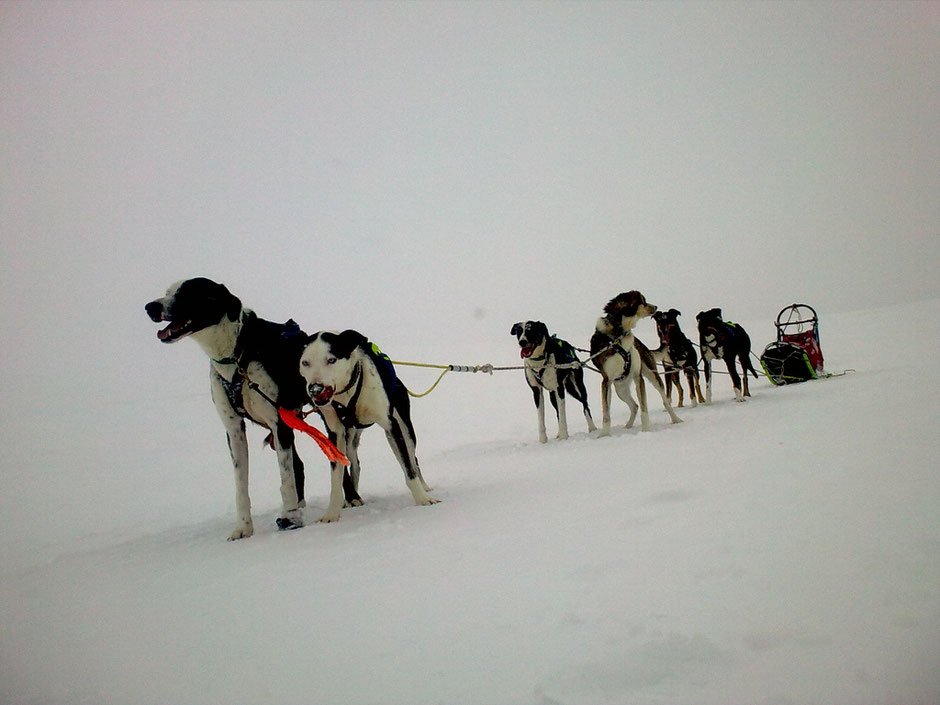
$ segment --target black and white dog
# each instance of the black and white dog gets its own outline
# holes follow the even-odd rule
[[[248,309],[223,285],[204,278],[195,278],[173,284],[164,296],[147,304],[146,312],[154,322],[169,322],[158,334],[159,341],[171,343],[190,337],[198,343],[210,359],[210,384],[212,399],[225,427],[235,474],[236,526],[229,538],[233,540],[251,536],[254,532],[249,495],[249,454],[244,420],[248,419],[270,430],[280,470],[282,509],[276,525],[282,530],[302,527],[302,509],[304,505],[304,466],[295,448],[293,432],[279,417],[277,406],[297,411],[307,403],[305,384],[297,368],[306,336],[292,320],[283,325],[265,320]]]
[[[319,332],[307,338],[299,362],[299,371],[305,382],[307,393],[325,421],[330,439],[349,459],[353,487],[358,488],[360,468],[357,450],[363,430],[376,423],[385,430],[387,439],[405,474],[406,483],[417,505],[430,505],[440,501],[430,496],[415,455],[416,439],[410,415],[410,404],[407,390],[397,376],[390,360],[357,331],[347,330],[341,333]],[[344,502],[342,466],[334,462],[331,467],[331,489],[329,505],[320,522],[338,521]]]
[[[649,349],[633,335],[632,330],[642,318],[650,316],[658,310],[656,306],[647,303],[644,296],[638,290],[618,294],[604,306],[605,315],[597,321],[590,345],[591,355],[602,375],[601,391],[602,403],[602,428],[599,436],[607,436],[610,432],[610,391],[612,385],[618,396],[629,406],[630,414],[626,427],[632,428],[639,407],[641,414],[641,427],[644,432],[650,430],[644,378],[648,379],[660,393],[665,410],[669,415],[672,423],[680,423],[681,419],[675,414],[656,369],[656,363]],[[634,400],[630,392],[631,384],[636,388],[639,405]]]
[[[706,383],[705,403],[710,404],[712,399],[711,390],[711,359],[724,359],[733,385],[736,401],[743,402],[750,395],[747,374],[749,370],[757,378],[758,376],[750,360],[751,340],[742,326],[723,321],[720,307],[698,313],[697,317]],[[736,360],[740,360],[743,377],[743,395],[742,382],[737,372],[735,364]]]
[[[677,407],[683,407],[683,389],[680,382],[680,371],[684,371],[688,382],[690,400],[693,407],[704,400],[701,392],[698,366],[698,357],[693,344],[682,331],[678,322],[679,311],[673,308],[668,311],[658,311],[653,314],[660,340],[660,348],[651,351],[656,360],[663,363],[666,393],[671,399],[671,387],[675,385],[678,397]]]
[[[551,335],[545,323],[538,321],[518,322],[512,326],[511,334],[517,337],[520,348],[520,354],[524,362],[526,380],[532,391],[537,410],[539,442],[547,443],[545,420],[544,391],[548,391],[550,402],[555,410],[558,424],[557,439],[568,439],[568,432],[565,405],[566,391],[582,404],[589,432],[596,430],[589,407],[583,377],[583,369],[579,364],[575,348],[568,342]]]

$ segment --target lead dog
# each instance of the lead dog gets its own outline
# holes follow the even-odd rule
[[[711,359],[724,359],[733,385],[736,401],[743,402],[749,395],[747,371],[758,377],[750,360],[751,341],[745,330],[739,325],[724,321],[719,307],[698,313],[697,317],[706,383],[705,403],[710,404],[712,399],[711,390]],[[736,359],[740,360],[743,376],[743,395],[741,380],[736,370],[735,363]]]
[[[361,334],[351,329],[341,333],[319,332],[307,338],[299,363],[299,372],[305,381],[307,393],[325,421],[331,441],[349,458],[353,488],[358,488],[360,470],[358,448],[362,431],[375,423],[385,430],[387,439],[405,474],[406,482],[417,505],[430,505],[440,501],[427,494],[430,489],[424,481],[415,453],[416,439],[410,416],[410,405],[407,389],[397,377],[391,362]],[[331,489],[329,505],[319,522],[331,522],[339,520],[343,501],[342,466],[334,462],[331,466]]]
[[[693,407],[704,400],[701,391],[699,373],[697,368],[698,356],[692,343],[681,330],[678,321],[679,311],[673,308],[668,311],[658,311],[653,314],[660,340],[660,348],[651,352],[656,360],[663,363],[666,393],[671,399],[671,386],[675,384],[678,397],[678,407],[683,407],[683,391],[680,381],[680,371],[684,371],[688,382],[690,400]]]
[[[600,436],[607,436],[610,432],[610,391],[612,386],[617,394],[630,407],[630,417],[625,427],[632,428],[639,407],[641,415],[641,427],[643,431],[649,430],[649,422],[644,377],[654,385],[661,395],[664,407],[674,424],[682,421],[674,412],[655,367],[655,362],[648,348],[634,336],[632,330],[639,320],[656,312],[657,307],[647,303],[644,296],[638,290],[619,294],[604,306],[605,315],[598,320],[590,343],[591,355],[602,374],[601,392],[603,417]],[[636,387],[639,406],[630,393],[630,385]]]
[[[169,322],[167,326],[158,332],[159,341],[169,344],[191,336],[210,358],[210,388],[213,402],[226,430],[235,475],[236,525],[228,540],[246,538],[253,534],[249,488],[249,459],[245,418],[269,429],[280,472],[282,508],[276,524],[281,530],[301,527],[304,502],[304,466],[295,449],[293,431],[280,420],[276,406],[269,399],[288,409],[299,410],[307,401],[304,380],[296,369],[306,336],[293,321],[279,324],[264,320],[248,309],[223,285],[204,278],[194,278],[172,285],[163,297],[146,304],[146,312],[154,322]],[[359,500],[353,491],[349,501]],[[251,389],[248,379],[261,391]]]
[[[544,391],[548,391],[551,404],[555,410],[558,423],[557,439],[568,439],[568,434],[565,405],[566,390],[582,404],[589,432],[596,430],[589,407],[583,377],[583,370],[578,361],[575,349],[571,344],[550,334],[545,323],[538,321],[518,322],[512,326],[511,334],[517,337],[520,348],[520,354],[524,362],[526,380],[532,391],[537,410],[539,442],[547,443],[547,436],[545,424]],[[574,365],[571,367],[559,367],[559,365]]]

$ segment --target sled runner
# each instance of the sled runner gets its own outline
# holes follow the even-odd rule
[[[794,304],[781,310],[776,319],[777,340],[766,347],[759,360],[767,376],[773,384],[778,385],[802,382],[822,375],[824,362],[819,339],[818,318],[815,310],[807,304]]]

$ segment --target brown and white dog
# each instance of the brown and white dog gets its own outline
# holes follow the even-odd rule
[[[677,407],[683,407],[683,389],[680,382],[680,371],[684,371],[687,379],[691,404],[694,408],[699,403],[704,403],[700,385],[700,379],[698,369],[698,356],[692,343],[682,331],[678,322],[679,311],[673,308],[668,311],[658,311],[653,314],[661,344],[658,349],[651,351],[655,359],[663,364],[666,389],[666,394],[671,398],[671,387],[676,385],[678,400]]]
[[[602,375],[601,391],[602,411],[602,426],[600,436],[610,435],[610,391],[612,386],[619,397],[630,407],[630,417],[625,427],[632,428],[639,407],[641,415],[641,427],[644,432],[650,429],[644,378],[648,379],[660,393],[664,407],[673,423],[680,423],[681,419],[674,412],[661,380],[655,368],[655,361],[649,349],[633,335],[632,330],[640,320],[656,312],[657,307],[647,303],[644,296],[636,290],[620,294],[609,301],[604,308],[605,315],[598,320],[591,341],[591,355]],[[639,405],[633,398],[630,392],[630,385],[635,386]]]

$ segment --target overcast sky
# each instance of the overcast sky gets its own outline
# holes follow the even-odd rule
[[[307,329],[357,327],[378,339],[452,341],[455,352],[479,336],[506,336],[513,321],[538,317],[584,346],[605,300],[635,287],[660,306],[681,308],[688,333],[698,310],[720,305],[729,318],[772,320],[779,307],[803,299],[825,312],[937,297],[940,211],[940,3],[525,3],[3,2],[0,6],[0,202],[3,368],[15,390],[46,380],[39,396],[68,379],[127,385],[140,368],[173,367],[142,307],[177,279],[203,274],[223,282],[261,315],[281,320],[293,315]]]

